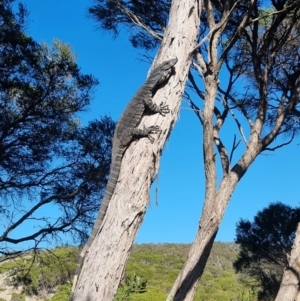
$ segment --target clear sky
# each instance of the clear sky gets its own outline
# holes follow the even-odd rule
[[[70,44],[78,57],[78,63],[83,72],[95,75],[101,81],[89,110],[81,115],[84,125],[90,120],[106,114],[117,120],[128,102],[145,79],[149,65],[141,60],[142,51],[133,49],[127,39],[126,29],[122,31],[120,36],[114,40],[110,35],[97,30],[95,21],[87,17],[87,7],[93,2],[89,0],[23,0],[30,12],[27,28],[27,33],[38,41],[51,43],[53,39],[57,38]],[[194,113],[189,108],[187,103],[183,102],[178,120],[169,140],[166,144],[162,157],[158,183],[153,184],[152,190],[158,189],[158,206],[153,192],[144,222],[139,232],[136,243],[164,243],[168,242],[187,243],[192,242],[196,233],[204,196],[204,180],[202,150],[202,128]],[[272,153],[261,155],[255,161],[239,184],[232,198],[217,237],[216,241],[233,241],[235,237],[235,225],[240,218],[247,218],[251,220],[257,212],[267,206],[270,202],[279,201],[295,206],[299,206],[300,196],[300,178],[299,174],[300,164],[300,144],[299,136],[295,143]]]

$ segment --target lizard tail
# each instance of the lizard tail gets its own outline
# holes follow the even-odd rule
[[[104,218],[104,216],[107,210],[109,202],[114,192],[119,176],[121,166],[121,162],[124,150],[118,147],[112,152],[112,160],[111,169],[105,192],[100,208],[97,219],[96,220],[91,234],[86,245],[87,245],[88,248],[91,244],[94,238],[100,229],[100,227]]]
[[[78,262],[76,267],[71,294],[70,301],[73,299],[73,295],[77,282],[83,261],[86,254],[90,246],[98,232],[99,231],[110,200],[116,186],[120,172],[121,162],[124,151],[122,148],[116,147],[112,153],[112,160],[111,169],[105,192],[100,208],[97,219],[96,220],[91,234],[86,244],[80,253]]]

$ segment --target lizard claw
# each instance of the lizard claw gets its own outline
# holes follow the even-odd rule
[[[156,125],[155,126],[151,126],[145,129],[147,132],[147,136],[151,143],[153,143],[155,139],[150,135],[153,133],[158,133],[156,132],[160,131],[160,127]]]
[[[170,113],[170,110],[168,105],[166,105],[162,102],[161,101],[159,108],[159,113],[163,116],[164,116],[169,113]]]

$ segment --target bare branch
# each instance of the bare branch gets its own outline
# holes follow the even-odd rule
[[[219,133],[215,127],[214,128],[214,139],[215,145],[216,145],[220,156],[223,173],[226,174],[229,172],[230,165],[229,163],[228,154],[226,148],[222,142],[219,136]]]
[[[226,100],[224,99],[226,98],[221,97],[221,99],[225,108],[229,111],[236,123],[239,131],[244,141],[246,146],[248,147],[248,143],[246,137],[245,137],[243,129],[241,124],[238,119],[234,113],[230,108],[228,105]],[[225,94],[225,91],[224,91],[219,87],[218,86],[218,90]],[[229,95],[228,94],[228,98],[235,101],[233,97]]]
[[[71,193],[67,195],[53,195],[49,197],[38,203],[25,213],[19,220],[15,222],[5,230],[3,234],[0,237],[0,241],[8,241],[7,235],[21,224],[27,219],[36,211],[42,206],[51,202],[54,200],[61,199],[70,199],[74,197],[79,192],[81,187],[84,183],[82,183],[82,184],[78,186],[76,190],[75,190]],[[34,235],[35,238],[38,235]],[[40,233],[45,232],[44,230]],[[28,240],[27,237],[25,240]],[[23,241],[25,241],[24,240],[20,240]]]
[[[210,49],[210,59],[212,60],[215,55],[212,55],[212,51],[215,47],[215,42],[213,41],[218,41],[220,35],[223,31],[226,25],[231,14],[237,5],[240,1],[240,0],[236,1],[233,5],[230,10],[226,9],[223,13],[222,18],[217,24],[215,24],[213,8],[210,0],[206,1],[204,1],[205,6],[208,12],[208,23],[210,30],[208,34],[197,44],[194,50],[194,51],[199,48],[202,44],[208,40],[210,40],[211,41],[209,49]],[[218,35],[214,38],[213,38],[216,33]]]
[[[195,113],[199,120],[202,125],[203,125],[203,112],[192,100],[189,94],[185,91],[185,95],[187,98],[191,107]]]
[[[129,10],[127,9],[125,5],[122,5],[120,1],[114,1],[115,3],[124,14],[129,17],[132,22],[133,23],[142,28],[147,32],[153,37],[158,40],[161,41],[163,37],[163,34],[158,33],[154,31],[148,27],[133,13]]]
[[[75,216],[68,222],[65,222],[61,225],[57,227],[55,227],[52,225],[48,225],[48,227],[46,227],[30,235],[22,237],[23,238],[15,239],[7,237],[4,238],[3,241],[14,244],[17,244],[21,242],[32,240],[34,240],[42,235],[42,236],[39,241],[40,242],[44,236],[45,236],[52,233],[59,232],[64,232],[64,231],[68,232],[69,230],[66,231],[65,229],[72,225],[80,215],[80,211],[79,210]],[[58,221],[59,219],[53,224],[55,225]]]
[[[248,24],[249,20],[251,16],[252,10],[256,2],[255,0],[251,0],[250,3],[249,8],[246,14],[235,32],[235,33],[229,42],[226,47],[223,51],[220,57],[219,62],[219,67],[222,65],[223,61],[226,57],[228,53],[236,41],[241,35],[245,28]]]
[[[292,114],[293,114],[297,117],[300,118],[300,111],[295,108],[294,108],[291,110]]]
[[[229,163],[230,162],[232,162],[232,159],[234,152],[237,148],[240,143],[241,140],[238,141],[238,143],[236,143],[236,135],[234,135],[234,139],[231,152],[230,155]]]
[[[272,151],[276,151],[275,150],[287,145],[289,145],[293,140],[295,135],[293,132],[291,139],[288,141],[284,143],[283,143],[271,148],[269,147],[264,148],[264,150]]]
[[[201,91],[197,85],[191,72],[189,71],[188,79],[189,79],[192,85],[192,86],[199,97],[203,100],[204,100],[204,95],[202,91]]]
[[[197,65],[194,61],[192,62],[194,67],[195,67],[203,79],[203,74],[206,73],[207,69],[206,63],[205,62],[203,58],[200,54],[201,53],[196,53],[195,57],[197,62]]]
[[[256,19],[252,19],[249,21],[253,23],[259,21],[265,18],[268,18],[273,15],[277,15],[282,13],[286,13],[289,10],[297,5],[297,2],[299,2],[299,0],[294,1],[292,4],[291,4],[287,6],[283,9],[279,11],[275,11],[270,13],[270,12],[262,10],[260,11],[266,13],[263,16],[255,18]]]
[[[266,146],[270,144],[274,139],[277,135],[280,129],[284,122],[287,115],[291,113],[299,101],[300,89],[300,79],[298,79],[298,80],[292,91],[292,95],[289,101],[283,110],[283,104],[278,107],[276,120],[273,128],[261,141],[263,146]],[[283,103],[283,101],[280,102]]]

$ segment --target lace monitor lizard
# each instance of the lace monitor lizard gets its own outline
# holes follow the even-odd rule
[[[159,131],[159,126],[151,126],[146,128],[140,129],[137,128],[144,114],[147,109],[154,113],[158,113],[164,116],[170,112],[168,105],[161,103],[159,106],[152,102],[152,98],[159,87],[168,80],[172,73],[174,65],[178,62],[176,58],[164,62],[154,69],[153,70],[144,84],[139,89],[127,106],[120,118],[116,126],[112,142],[111,170],[103,199],[101,204],[100,209],[91,234],[86,244],[80,254],[76,269],[73,283],[72,294],[76,286],[77,279],[79,274],[84,257],[100,228],[110,200],[114,192],[118,179],[123,155],[126,149],[134,138],[147,137],[153,142],[153,138],[150,134]]]

